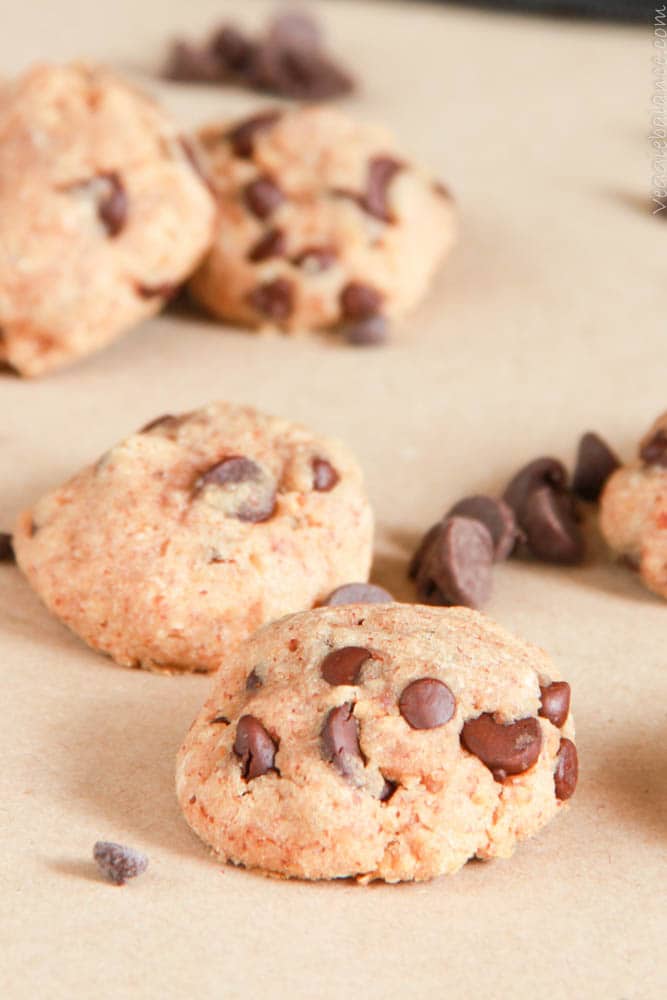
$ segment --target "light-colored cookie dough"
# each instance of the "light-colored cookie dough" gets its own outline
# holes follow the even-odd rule
[[[264,628],[222,663],[211,695],[180,748],[177,766],[177,794],[187,820],[196,833],[226,860],[286,876],[319,879],[355,876],[363,880],[422,880],[458,870],[469,858],[505,857],[555,815],[574,791],[578,771],[567,683],[560,681],[546,653],[514,637],[474,611],[393,604],[321,608],[289,617]],[[244,690],[233,690],[226,678],[242,673],[248,677]]]
[[[316,436],[301,426],[245,408],[218,403],[184,416],[163,418],[125,440],[19,517],[13,540],[17,562],[46,605],[80,637],[121,664],[163,670],[213,670],[224,658],[230,675],[244,667],[230,658],[233,648],[259,626],[287,613],[309,608],[350,579],[367,579],[372,550],[372,515],[357,462],[340,442]]]
[[[212,197],[192,164],[190,147],[157,103],[102,68],[77,64],[61,67],[42,65],[0,89],[0,359],[28,377],[42,374],[104,346],[131,326],[158,311],[166,299],[191,272],[211,241],[214,210]]]
[[[452,243],[455,235],[453,202],[443,187],[397,152],[394,141],[384,129],[362,125],[331,108],[312,107],[287,111],[270,110],[238,123],[205,129],[200,135],[218,202],[218,221],[214,245],[190,283],[194,297],[217,316],[253,327],[276,326],[288,331],[329,327],[361,321],[377,314],[393,315],[408,310],[423,296],[435,268]]]
[[[600,502],[600,526],[602,533],[611,549],[639,572],[642,582],[655,593],[667,599],[667,413],[663,413],[655,422],[640,443],[638,459],[614,472],[606,483]]]

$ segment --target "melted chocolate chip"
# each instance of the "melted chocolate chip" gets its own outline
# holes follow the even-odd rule
[[[361,347],[382,345],[387,341],[389,332],[389,323],[386,317],[380,314],[376,314],[360,321],[346,325],[342,331],[344,338],[348,344]]]
[[[662,467],[667,467],[667,430],[659,429],[646,441],[642,445],[640,449],[640,457],[643,462],[648,465],[654,465]]]
[[[445,724],[450,721],[456,711],[456,701],[454,695],[446,684],[434,678],[422,678],[408,684],[401,694],[399,701],[399,709],[402,716],[413,729],[419,730],[436,728]]]
[[[116,237],[122,230],[126,224],[128,211],[128,199],[124,186],[118,173],[110,172],[100,176],[108,186],[108,191],[98,203],[98,215],[110,238]]]
[[[195,485],[196,491],[202,491],[208,488],[220,489],[219,495],[213,494],[215,505],[221,508],[224,512],[241,520],[256,523],[269,519],[274,512],[276,504],[276,493],[274,481],[270,474],[257,463],[244,456],[231,456],[211,467],[200,475]]]
[[[333,764],[343,776],[348,776],[353,772],[352,759],[363,760],[359,744],[359,728],[358,723],[353,714],[354,705],[350,701],[331,710],[328,714],[321,732],[321,745],[324,758]]]
[[[246,691],[252,691],[262,687],[264,682],[255,669],[254,669],[247,675],[245,686]]]
[[[521,513],[521,525],[528,547],[534,556],[547,562],[570,565],[579,564],[584,556],[584,541],[578,524],[574,516],[570,495],[557,493],[546,485],[530,493],[523,505]]]
[[[278,278],[269,282],[259,285],[248,294],[247,301],[257,312],[278,323],[285,321],[291,316],[294,308],[294,286],[288,279]]]
[[[259,219],[266,220],[279,206],[284,200],[284,196],[279,186],[268,175],[263,175],[248,183],[243,190],[243,198],[250,211]]]
[[[313,482],[314,491],[327,492],[334,488],[339,481],[339,475],[330,462],[325,459],[320,458],[316,458],[312,460]]]
[[[335,247],[323,245],[321,246],[309,246],[302,250],[292,258],[292,263],[310,273],[315,273],[324,271],[331,267],[336,261],[338,257]]]
[[[275,228],[268,231],[251,249],[248,255],[249,260],[256,263],[275,257],[282,257],[286,255],[287,240],[284,231],[278,228]]]
[[[245,120],[238,124],[226,134],[227,140],[231,143],[235,155],[242,158],[251,158],[254,150],[254,141],[258,134],[272,127],[281,117],[281,112],[277,110],[268,110]]]
[[[541,706],[539,715],[547,719],[555,726],[560,728],[564,725],[569,713],[571,693],[570,686],[566,681],[556,681],[545,687],[540,687],[541,697]]]
[[[244,715],[238,720],[233,748],[235,753],[241,760],[243,778],[248,781],[265,774],[274,768],[274,764],[277,748],[276,744],[260,721],[251,715]]]
[[[554,781],[556,798],[562,801],[569,799],[575,792],[578,779],[578,757],[575,744],[571,740],[563,738],[560,742],[554,777]]]
[[[476,495],[465,498],[454,505],[449,512],[448,517],[460,516],[476,520],[485,525],[492,537],[494,549],[494,560],[499,561],[508,557],[514,547],[517,536],[517,529],[515,517],[511,508],[503,501],[488,496]]]
[[[619,460],[603,439],[593,432],[587,432],[582,437],[579,443],[576,465],[572,485],[573,492],[584,500],[593,502],[597,501],[608,478],[620,465]]]
[[[388,603],[393,602],[393,596],[385,589],[376,585],[368,583],[349,583],[336,588],[323,603],[322,606],[337,606],[349,604]]]
[[[334,650],[325,657],[321,664],[321,672],[323,679],[332,686],[343,685],[357,685],[362,665],[371,655],[370,651],[362,647],[349,646]]]
[[[461,735],[461,742],[468,751],[478,757],[492,772],[497,780],[504,780],[505,776],[523,773],[533,766],[539,757],[542,741],[540,724],[536,718],[528,717],[506,725],[495,722],[492,714],[485,713],[464,723]]]
[[[482,606],[490,597],[492,586],[493,541],[487,527],[479,521],[464,517],[453,517],[446,520],[438,529],[423,556],[416,578],[417,591],[421,600],[433,604],[461,605],[474,608]]]
[[[382,296],[374,287],[358,282],[353,281],[345,285],[340,294],[340,302],[342,314],[345,319],[354,321],[367,319],[375,315],[380,311]]]
[[[15,558],[11,534],[3,532],[0,532],[0,562],[9,562],[14,561]]]

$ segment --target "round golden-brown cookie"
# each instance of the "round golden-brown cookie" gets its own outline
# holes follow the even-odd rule
[[[469,858],[509,857],[518,843],[548,823],[574,791],[578,774],[573,721],[569,713],[570,692],[543,651],[514,637],[475,611],[394,604],[322,608],[289,617],[265,627],[222,662],[212,693],[179,750],[176,792],[189,824],[218,854],[232,862],[288,876],[316,879],[356,876],[364,880],[422,880],[459,869]],[[234,689],[227,678],[246,672],[243,689]]]
[[[667,412],[656,420],[640,443],[638,459],[614,472],[607,482],[600,501],[600,528],[610,548],[639,572],[642,582],[655,593],[667,599]]]
[[[36,376],[100,348],[134,324],[158,311],[171,293],[190,274],[211,241],[214,210],[212,197],[196,172],[176,128],[155,102],[103,69],[79,64],[61,67],[40,65],[0,91],[0,359],[26,376]]]
[[[393,140],[383,129],[359,124],[331,108],[311,107],[286,111],[268,110],[236,124],[207,128],[200,134],[218,203],[218,220],[214,244],[190,284],[194,297],[217,316],[253,327],[276,326],[288,331],[356,324],[380,314],[390,315],[408,310],[421,298],[440,259],[453,243],[455,233],[453,203],[444,188],[398,153]]]
[[[357,462],[341,443],[318,436],[295,424],[251,410],[219,402],[185,416],[161,418],[125,440],[20,516],[12,539],[19,566],[49,609],[93,647],[111,655],[119,664],[163,670],[211,670],[258,626],[285,614],[311,607],[348,579],[367,579],[372,550],[372,515]]]

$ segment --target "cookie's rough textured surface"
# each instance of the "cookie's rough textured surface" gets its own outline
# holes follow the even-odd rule
[[[164,669],[212,670],[224,656],[231,671],[235,661],[226,658],[232,647],[262,624],[290,612],[311,607],[347,580],[367,578],[372,548],[372,516],[356,461],[339,442],[318,437],[299,425],[220,402],[181,417],[164,417],[124,441],[20,516],[13,538],[18,564],[48,607],[85,641],[125,665]]]
[[[454,240],[453,203],[442,187],[397,154],[393,141],[382,129],[355,123],[335,110],[317,107],[284,112],[272,110],[234,125],[205,129],[200,137],[210,160],[210,170],[218,201],[217,234],[212,248],[190,284],[195,297],[216,315],[253,327],[276,326],[289,330],[321,328],[368,320],[371,315],[400,313],[411,307],[423,294],[439,260]]]
[[[600,500],[600,529],[611,549],[638,570],[643,583],[655,593],[667,599],[667,411],[657,419],[640,443],[638,459],[614,472],[606,483]]]
[[[213,692],[180,748],[177,770],[177,794],[190,826],[222,857],[247,866],[309,879],[355,876],[365,879],[420,880],[457,870],[470,858],[509,857],[517,842],[537,832],[556,813],[576,785],[576,756],[569,706],[560,690],[557,697],[543,696],[557,675],[544,652],[515,638],[474,611],[393,604],[325,608],[288,617],[261,630],[222,664]],[[227,677],[244,671],[253,680],[241,692],[230,689]]]
[[[152,100],[100,68],[74,64],[66,67],[39,66],[0,91],[0,359],[27,376],[38,375],[98,349],[132,325],[159,310],[169,293],[188,276],[210,243],[214,209],[210,194],[193,168],[175,126]]]

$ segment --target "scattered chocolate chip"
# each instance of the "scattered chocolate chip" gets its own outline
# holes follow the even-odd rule
[[[148,868],[148,860],[147,856],[127,846],[112,842],[99,841],[94,844],[93,857],[100,872],[116,885],[123,885],[128,880],[136,877],[143,873]]]
[[[251,715],[244,715],[238,720],[233,748],[235,754],[241,759],[242,767],[242,776],[247,781],[258,777],[274,769],[274,764],[277,748],[276,744],[260,721]]]
[[[643,462],[648,465],[656,465],[662,467],[667,467],[667,430],[659,429],[646,441],[642,443],[640,450],[640,457]]]
[[[541,697],[541,707],[538,714],[547,719],[555,726],[560,728],[564,725],[569,713],[571,693],[570,685],[564,681],[556,681],[545,687],[540,687]]]
[[[250,70],[256,51],[256,44],[233,25],[223,25],[213,34],[209,43],[210,50],[215,56],[223,70],[227,74],[243,76]]]
[[[314,491],[327,492],[334,488],[339,481],[339,475],[330,462],[325,459],[319,458],[312,459],[313,483]]]
[[[216,504],[226,513],[243,521],[258,523],[269,519],[274,512],[276,504],[276,493],[274,481],[270,474],[257,463],[243,456],[231,456],[213,466],[201,474],[195,483],[195,489],[200,492],[208,487],[220,488],[222,495],[217,497]]]
[[[275,109],[263,112],[245,120],[235,126],[226,134],[226,138],[232,145],[235,155],[242,158],[251,158],[254,150],[254,140],[259,133],[272,127],[281,118],[281,112]]]
[[[326,599],[321,606],[337,606],[349,604],[388,603],[393,602],[393,597],[388,591],[381,587],[370,583],[349,583],[336,588]]]
[[[243,190],[244,201],[251,212],[259,219],[265,220],[273,213],[284,200],[284,196],[278,185],[267,175],[263,175],[247,184]]]
[[[247,299],[248,303],[259,313],[278,323],[285,321],[291,316],[294,308],[294,286],[288,279],[278,278],[269,282],[259,285],[248,294]]]
[[[365,320],[377,314],[380,310],[382,296],[375,287],[354,281],[345,285],[340,294],[340,302],[342,313],[345,319],[352,320]]]
[[[141,283],[136,284],[136,290],[138,295],[142,298],[147,299],[158,298],[169,299],[175,296],[178,290],[178,285],[166,282],[154,285],[149,285]]]
[[[394,782],[384,777],[384,784],[379,797],[381,802],[386,802],[390,800],[399,787],[397,782]]]
[[[422,678],[408,684],[401,693],[399,701],[399,709],[402,716],[413,729],[419,730],[436,728],[445,724],[450,721],[456,711],[456,700],[449,687],[442,682],[434,678]]]
[[[0,532],[0,562],[9,562],[14,561],[15,558],[11,534],[3,532]]]
[[[348,344],[355,346],[378,346],[384,344],[388,340],[389,324],[387,318],[380,313],[359,321],[345,326],[342,331],[344,338]]]
[[[121,232],[127,222],[128,204],[128,198],[123,184],[119,176],[115,171],[100,175],[100,179],[104,180],[108,186],[108,191],[101,199],[98,204],[98,216],[105,227],[109,236],[113,238]]]
[[[173,42],[168,54],[163,73],[164,78],[178,82],[215,83],[224,78],[224,68],[216,54],[206,46],[201,46],[182,39],[178,39]]]
[[[504,501],[482,495],[476,495],[463,499],[454,505],[448,513],[447,517],[460,516],[476,520],[485,525],[492,537],[494,548],[494,560],[499,561],[507,558],[514,548],[517,536],[517,527],[513,510]]]
[[[354,705],[350,701],[331,710],[328,714],[321,732],[321,744],[324,757],[336,767],[342,775],[347,776],[352,773],[351,758],[362,759],[359,743],[359,728],[358,723],[353,714]]]
[[[570,495],[557,493],[546,485],[529,494],[522,508],[521,517],[521,527],[525,535],[527,546],[534,556],[546,562],[572,565],[580,563],[584,556],[584,542],[579,526],[574,518]]]
[[[497,723],[491,713],[485,713],[464,723],[461,735],[462,744],[468,751],[478,757],[492,772],[497,780],[504,780],[505,776],[523,773],[533,766],[539,757],[542,741],[540,724],[535,717],[528,717],[506,725]]]
[[[353,90],[353,79],[319,48],[293,44],[286,44],[285,40],[268,40],[257,50],[250,75],[252,84],[259,89],[301,101],[320,101],[343,95]]]
[[[209,724],[213,725],[222,724],[226,725],[230,725],[230,719],[224,715],[220,714],[221,715],[217,715],[210,720]]]
[[[347,646],[332,651],[323,660],[320,667],[322,676],[326,682],[333,686],[342,685],[357,685],[362,665],[371,655],[370,651],[364,647]]]
[[[378,156],[371,159],[368,166],[367,186],[366,191],[362,199],[362,205],[369,214],[388,223],[396,222],[395,217],[388,204],[388,191],[393,178],[404,168],[404,164],[390,156]]]
[[[504,501],[511,507],[520,524],[521,509],[527,497],[536,489],[542,486],[547,486],[561,492],[567,488],[567,473],[563,464],[559,461],[549,457],[535,459],[522,468],[512,479],[508,485],[503,496]]]
[[[282,257],[286,255],[287,240],[284,231],[278,228],[275,228],[268,231],[251,249],[248,255],[249,260],[256,263],[274,257]]]
[[[324,271],[331,267],[336,261],[338,257],[335,247],[323,245],[321,246],[310,246],[305,248],[292,258],[292,262],[294,265],[302,268],[309,273],[316,273]]]
[[[317,49],[323,44],[322,32],[317,21],[305,12],[298,10],[288,10],[278,14],[270,23],[266,38],[267,44],[302,49]]]
[[[560,742],[554,777],[556,799],[563,801],[569,799],[574,793],[577,785],[578,775],[578,757],[575,744],[571,740],[563,738]]]
[[[170,422],[176,419],[172,414],[164,414],[150,421],[140,428],[139,433],[146,433],[160,426]]]
[[[575,470],[572,485],[573,492],[584,500],[593,502],[597,501],[608,478],[620,465],[620,461],[603,439],[593,432],[587,432],[582,437],[579,443]]]
[[[254,667],[253,670],[248,674],[245,686],[246,691],[251,691],[263,687],[263,681]]]
[[[457,516],[445,521],[433,540],[423,558],[416,579],[418,593],[421,599],[428,603],[459,605],[475,608],[481,607],[490,598],[492,585],[493,541],[487,527],[479,521]]]
[[[443,522],[439,521],[430,528],[424,535],[411,559],[408,570],[408,574],[410,578],[415,579],[431,546],[440,532]]]

